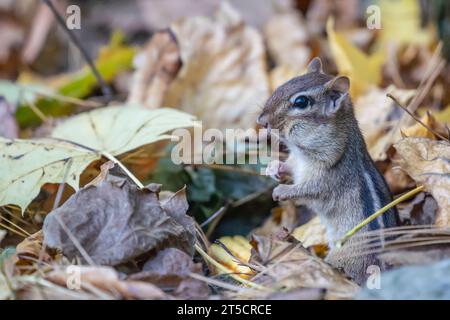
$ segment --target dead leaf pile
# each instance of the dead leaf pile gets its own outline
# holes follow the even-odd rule
[[[143,254],[171,247],[180,249],[192,256],[195,239],[195,229],[194,222],[186,213],[188,207],[185,195],[185,189],[181,190],[163,203],[158,200],[158,194],[160,186],[152,184],[141,190],[126,181],[118,182],[112,182],[106,179],[98,184],[85,187],[71,197],[60,207],[52,212],[46,217],[43,228],[45,242],[47,246],[61,250],[64,255],[70,259],[79,258],[88,263],[113,266],[126,262]]]
[[[294,238],[285,230],[280,230],[279,232],[267,237],[254,236],[251,241],[253,248],[249,264],[254,265],[258,272],[252,279],[252,280],[276,291],[289,291],[306,288],[311,289],[319,289],[323,290],[326,299],[351,299],[355,294],[358,288],[356,284],[346,278],[343,274],[326,263],[322,259],[315,256],[305,249],[300,242]]]

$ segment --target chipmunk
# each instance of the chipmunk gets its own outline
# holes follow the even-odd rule
[[[368,266],[377,265],[382,269],[374,254],[346,257],[340,256],[340,249],[334,246],[335,241],[339,240],[344,234],[370,215],[393,200],[383,177],[376,168],[368,152],[361,132],[354,114],[353,107],[348,91],[350,84],[349,78],[342,76],[334,77],[323,72],[321,60],[315,57],[308,66],[306,74],[292,79],[276,89],[265,105],[258,119],[259,124],[269,129],[278,129],[280,141],[286,145],[289,150],[289,158],[284,162],[274,161],[269,164],[266,172],[277,180],[284,175],[291,175],[294,184],[280,184],[273,191],[273,200],[278,201],[292,199],[297,199],[318,214],[327,231],[327,235],[330,245],[330,251],[326,259],[330,264],[342,269],[358,283],[363,283],[367,276],[366,271]],[[395,226],[399,224],[397,210],[393,208],[370,223],[361,230],[366,231]],[[349,239],[348,245],[353,241]]]

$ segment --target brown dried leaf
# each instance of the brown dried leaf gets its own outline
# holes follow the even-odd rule
[[[436,141],[424,138],[405,138],[394,145],[400,157],[397,163],[419,184],[423,184],[428,192],[430,192],[438,204],[439,208],[436,219],[436,225],[442,227],[446,227],[450,226],[450,143],[443,141]]]
[[[115,265],[127,261],[152,250],[158,250],[168,247],[175,247],[193,255],[193,247],[195,240],[195,229],[193,219],[186,215],[187,203],[184,189],[180,191],[163,205],[158,200],[159,185],[152,184],[141,190],[128,182],[114,183],[107,179],[96,186],[85,187],[71,197],[59,208],[50,213],[45,219],[43,228],[45,241],[48,246],[60,249],[70,259],[81,255],[73,241],[74,237],[96,264],[105,265]],[[65,227],[71,232],[72,238],[64,231]]]
[[[134,73],[131,85],[130,93],[128,99],[128,103],[135,104],[142,104],[148,108],[156,108],[161,107],[164,96],[168,88],[180,69],[181,65],[180,51],[174,34],[169,30],[156,33],[151,39],[142,53],[138,55],[134,62],[137,64],[137,69]]]
[[[73,275],[77,272],[80,276],[80,282],[79,282],[81,289],[95,293],[94,287],[112,296],[112,297],[130,299],[166,299],[169,297],[160,289],[152,284],[140,281],[124,281],[119,279],[119,275],[113,268],[107,267],[75,266],[76,270],[73,272],[66,269],[59,269],[52,271],[46,275],[46,279],[62,286],[67,286],[68,282],[73,280]]]
[[[202,17],[185,18],[170,26],[178,41],[183,65],[175,80],[171,85],[162,105],[181,109],[197,116],[210,128],[254,128],[258,110],[257,105],[264,102],[269,93],[268,77],[266,72],[265,51],[261,35],[253,28],[245,25],[238,13],[226,3],[222,3],[219,10],[213,19]]]
[[[132,280],[149,282],[162,288],[172,290],[175,297],[183,299],[193,299],[191,298],[201,299],[206,298],[209,294],[208,286],[205,282],[190,278],[190,273],[195,273],[202,274],[202,268],[200,263],[193,263],[192,258],[182,251],[175,248],[169,248],[158,252],[157,256],[145,263],[143,271],[132,275],[127,279]]]
[[[37,259],[41,256],[42,260],[47,262],[53,259],[45,249],[41,254],[42,248],[43,238],[43,234],[42,229],[36,233],[28,237],[16,246],[16,250],[14,260],[15,264],[19,266],[25,265],[29,265],[33,264],[35,259]]]

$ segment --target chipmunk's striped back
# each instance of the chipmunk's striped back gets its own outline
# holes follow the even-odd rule
[[[361,182],[362,187],[361,198],[362,203],[364,204],[363,211],[366,218],[380,209],[392,201],[391,195],[383,176],[377,171],[371,159],[368,159],[373,165],[363,168],[363,178]],[[369,230],[374,230],[382,228],[388,228],[398,226],[398,215],[395,207],[389,210],[369,223]]]

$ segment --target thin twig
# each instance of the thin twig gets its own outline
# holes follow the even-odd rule
[[[93,61],[90,57],[85,48],[84,48],[79,40],[71,30],[67,28],[63,17],[61,16],[51,0],[42,0],[50,9],[54,15],[58,23],[66,33],[69,37],[69,38],[74,44],[78,49],[87,63],[91,69],[100,87],[103,94],[109,103],[110,99],[111,101],[112,96],[112,92],[110,87],[106,83],[97,69]]]
[[[36,105],[31,99],[24,99],[28,106],[36,115],[43,123],[47,122],[48,120],[46,116]]]
[[[100,153],[115,164],[117,164],[138,187],[140,189],[142,189],[146,187],[141,183],[139,179],[131,173],[125,165],[115,157],[111,154],[108,152],[104,151]]]
[[[27,234],[29,237],[31,234],[29,232],[22,228],[18,225],[16,224],[12,221],[1,215],[0,214],[0,219],[1,219],[7,222],[18,229],[19,230],[25,234]]]
[[[394,101],[394,103],[402,109],[407,113],[416,121],[432,133],[438,137],[444,140],[448,140],[449,139],[440,134],[435,130],[426,124],[419,118],[411,112],[404,106],[399,102],[397,98],[392,95],[393,94],[388,93],[386,96]]]
[[[408,199],[414,195],[424,190],[424,186],[421,185],[394,200],[365,219],[360,223],[346,233],[341,239],[337,241],[336,246],[338,248],[342,247],[343,244],[352,236],[366,225],[399,203]]]
[[[73,162],[73,158],[69,158],[66,170],[62,183],[59,184],[53,207],[52,211],[53,209],[54,211],[58,207],[62,197],[62,195],[64,191],[69,172]]]
[[[25,238],[27,238],[27,235],[22,233],[22,232],[19,231],[12,228],[7,225],[4,224],[0,222],[0,227],[1,227],[10,231],[16,234]]]
[[[232,270],[230,270],[218,262],[207,254],[199,245],[195,244],[195,248],[196,250],[204,259],[215,267],[222,272],[223,272],[235,280],[245,285],[246,286],[252,287],[259,290],[269,290],[269,289],[265,287],[250,281],[244,279],[232,273]]]
[[[204,227],[210,223],[212,221],[218,216],[220,215],[225,211],[226,207],[224,206],[223,206],[206,220],[200,224],[200,227]]]

